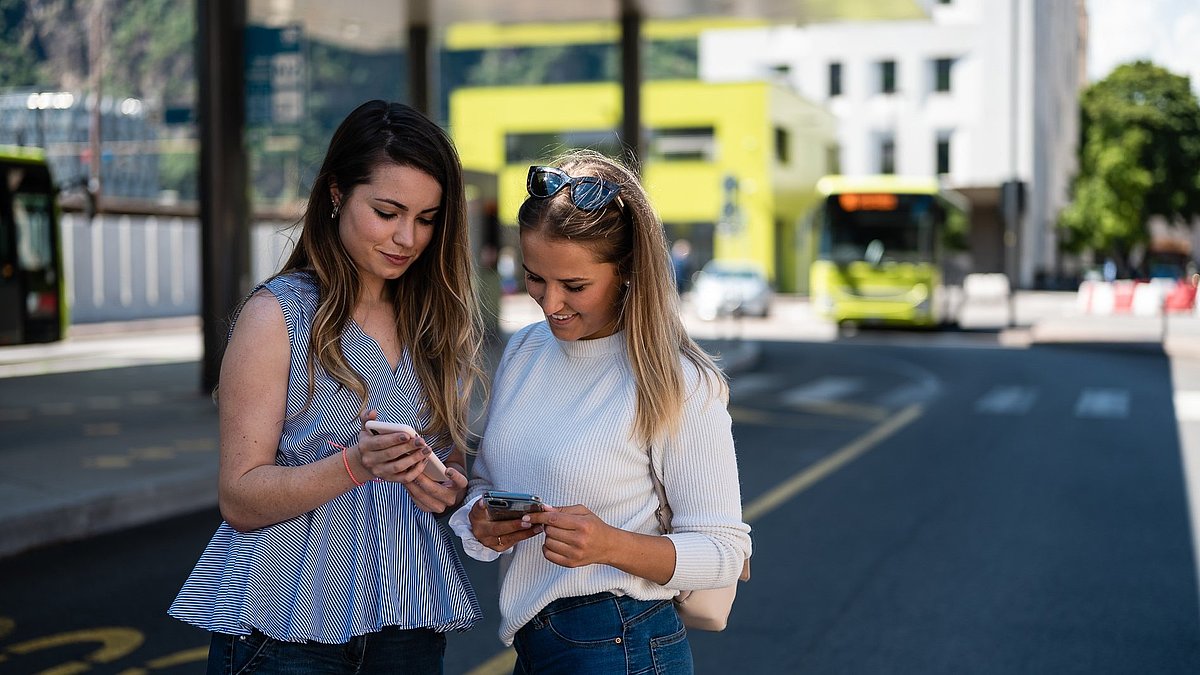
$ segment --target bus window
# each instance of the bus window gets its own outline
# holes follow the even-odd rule
[[[65,314],[61,305],[64,281],[58,245],[54,189],[48,168],[42,160],[21,155],[8,157],[0,150],[0,317],[0,344],[43,342],[61,339]]]
[[[932,260],[935,224],[932,212],[933,198],[929,195],[899,195],[893,194],[882,200],[879,195],[862,195],[848,199],[843,194],[829,199],[826,205],[828,240],[828,253],[833,260],[843,263],[866,260],[868,247],[882,260],[901,262],[927,262]]]

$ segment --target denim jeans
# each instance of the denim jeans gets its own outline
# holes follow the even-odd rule
[[[638,675],[652,673],[662,675],[690,675],[693,671],[692,655],[686,632],[670,600],[642,601],[608,592],[588,596],[565,598],[554,601],[517,632],[514,642],[517,659],[513,675],[539,675],[559,673],[570,675]]]
[[[311,641],[300,643],[279,641],[256,631],[246,636],[213,633],[207,670],[208,675],[335,675],[346,674],[367,675],[377,673],[422,675],[441,675],[446,641],[444,634],[428,629],[403,629],[388,627],[379,632],[356,637],[344,644],[327,644]]]

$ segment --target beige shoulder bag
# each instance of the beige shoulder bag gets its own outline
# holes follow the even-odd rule
[[[674,599],[675,607],[684,625],[689,628],[708,631],[721,631],[725,629],[737,590],[737,582],[727,587],[680,592]],[[660,504],[655,514],[663,533],[671,533],[673,512],[667,500],[664,487],[654,470],[653,457],[653,450],[651,447],[650,465],[652,482]],[[747,581],[750,577],[750,565],[748,557],[744,562],[739,581]]]

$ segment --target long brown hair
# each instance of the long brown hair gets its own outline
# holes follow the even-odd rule
[[[411,167],[432,176],[443,188],[433,237],[426,249],[400,278],[385,282],[397,314],[396,331],[400,344],[406,349],[425,392],[429,424],[421,432],[432,435],[447,434],[458,447],[467,447],[468,405],[473,387],[484,377],[479,361],[483,327],[472,283],[463,175],[459,157],[449,137],[441,128],[415,109],[400,103],[371,100],[352,111],[334,133],[324,161],[310,194],[298,243],[278,274],[311,270],[319,280],[320,296],[313,323],[308,353],[309,398],[311,402],[316,364],[367,403],[367,384],[347,363],[340,347],[340,337],[351,317],[360,292],[359,271],[341,243],[330,190],[335,184],[345,195],[368,180],[378,167],[389,163]]]
[[[635,173],[624,165],[592,150],[573,150],[557,158],[553,164],[572,176],[596,176],[620,185],[618,197],[601,209],[586,212],[572,205],[567,188],[549,198],[528,197],[519,209],[518,222],[522,232],[537,232],[550,239],[587,245],[599,262],[615,264],[620,278],[629,282],[621,294],[617,328],[624,331],[626,349],[636,383],[637,406],[633,431],[637,439],[648,444],[679,430],[687,390],[680,353],[698,369],[703,383],[715,388],[721,397],[728,397],[727,381],[711,357],[691,339],[683,325],[664,229]]]

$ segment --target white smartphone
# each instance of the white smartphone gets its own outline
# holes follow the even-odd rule
[[[389,423],[376,420],[370,420],[365,423],[366,429],[375,435],[390,433],[405,433],[414,439],[421,438],[415,429],[409,425],[398,423]],[[424,472],[427,476],[439,482],[444,482],[448,480],[445,464],[431,451],[426,460]]]

